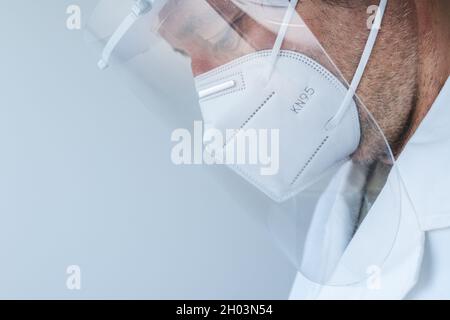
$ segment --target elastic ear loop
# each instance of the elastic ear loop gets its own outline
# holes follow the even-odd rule
[[[387,5],[388,0],[381,0],[376,17],[359,64],[349,88],[343,101],[335,116],[326,124],[326,130],[330,130],[336,127],[340,122],[344,116],[358,88],[376,42]],[[299,0],[291,0],[278,34],[272,51],[266,79],[269,82],[278,59],[279,54],[291,20]]]
[[[278,59],[279,54],[289,26],[290,21],[291,21],[297,5],[299,0],[291,0],[288,7],[284,17],[280,28],[271,54],[269,66],[266,77],[267,81],[271,78],[272,74]]]
[[[343,101],[338,111],[334,117],[328,122],[326,126],[326,130],[331,130],[339,125],[352,101],[355,95],[360,83],[370,58],[377,39],[378,35],[385,12],[387,5],[388,0],[381,0],[374,23],[371,29],[371,31],[359,64],[349,88]]]

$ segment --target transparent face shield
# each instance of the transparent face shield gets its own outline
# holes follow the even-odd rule
[[[382,197],[386,195],[400,194],[400,182],[392,153],[382,131],[363,103],[355,94],[377,36],[377,22],[379,25],[387,2],[382,0],[374,27],[367,31],[368,41],[358,69],[352,79],[345,79],[303,18],[301,13],[308,10],[308,2],[255,0],[193,0],[137,1],[107,0],[100,2],[88,26],[92,40],[101,51],[100,68],[124,68],[134,75],[133,85],[143,96],[147,91],[159,94],[162,100],[170,100],[172,108],[162,110],[165,116],[180,117],[180,109],[203,119],[205,152],[216,171],[224,167],[233,169],[216,175],[230,194],[267,217],[268,226],[275,239],[301,274],[312,282],[336,286],[355,284],[365,280],[374,268],[382,268],[396,239],[401,209],[400,197]],[[175,88],[183,87],[189,82],[199,105],[183,108],[180,101],[187,100]],[[257,141],[255,149],[250,142]],[[150,109],[159,109],[153,104]]]

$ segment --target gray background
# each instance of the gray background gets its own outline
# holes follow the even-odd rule
[[[66,9],[69,4],[81,5],[84,23],[97,1],[25,0],[27,1],[0,1],[0,298],[266,298],[283,299],[288,297],[295,272],[273,239],[264,221],[268,205],[239,181],[222,169],[198,167],[176,167],[170,160],[170,134],[179,123],[163,120],[160,112],[152,112],[153,107],[162,111],[160,102],[138,99],[118,76],[97,70],[95,53],[86,46],[82,31],[66,30]],[[82,291],[71,291],[66,288],[66,267],[73,264],[80,265],[82,272]]]

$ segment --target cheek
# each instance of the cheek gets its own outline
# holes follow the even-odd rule
[[[186,51],[191,58],[191,66],[193,74],[195,77],[205,73],[221,65],[220,61],[216,57],[211,48],[193,46]]]
[[[208,42],[201,39],[197,39],[197,41],[192,41],[187,44],[184,49],[191,59],[191,66],[194,76],[198,76],[238,58],[240,54],[230,51],[219,49],[217,45],[214,45]]]

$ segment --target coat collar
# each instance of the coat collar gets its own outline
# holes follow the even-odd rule
[[[291,299],[307,298],[330,299],[403,299],[417,283],[424,250],[424,231],[450,227],[450,204],[447,200],[447,178],[443,178],[443,174],[448,174],[450,155],[450,78],[430,111],[398,159],[396,168],[391,173],[387,183],[359,230],[346,249],[341,264],[345,266],[347,262],[358,261],[362,253],[359,244],[364,243],[364,248],[372,248],[368,254],[376,256],[382,254],[388,244],[385,240],[384,230],[390,225],[398,226],[396,237],[389,254],[381,265],[368,270],[367,279],[353,285],[343,286],[324,286],[313,283],[299,273],[296,278],[291,294]],[[399,220],[392,213],[390,205],[400,197],[401,201]],[[399,181],[400,188],[395,188],[395,181]],[[375,269],[377,273],[370,273]]]
[[[399,162],[399,166],[400,172],[406,186],[407,191],[416,210],[421,228],[426,231],[437,229],[450,227],[450,207],[448,185],[449,179],[444,177],[448,172],[450,161],[450,77],[443,89],[426,117],[406,147],[405,152],[400,155]]]

